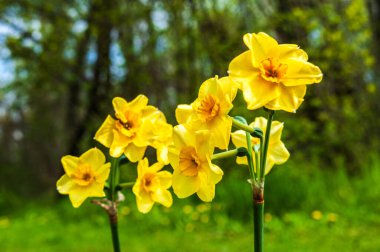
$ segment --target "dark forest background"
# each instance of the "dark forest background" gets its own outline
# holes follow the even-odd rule
[[[320,66],[324,74],[323,82],[309,87],[305,101],[295,115],[278,111],[276,119],[285,121],[284,141],[302,170],[307,170],[310,163],[317,164],[321,170],[343,169],[351,176],[360,176],[368,159],[379,154],[380,118],[380,0],[285,0],[228,1],[102,0],[1,0],[0,5],[0,181],[0,207],[18,202],[20,198],[30,198],[55,192],[55,182],[63,172],[60,163],[60,157],[67,154],[78,155],[94,144],[93,135],[107,114],[112,110],[111,101],[114,96],[121,96],[129,100],[141,93],[149,97],[150,103],[164,111],[170,123],[175,124],[174,111],[177,104],[192,102],[201,83],[214,75],[226,76],[229,61],[246,49],[241,38],[245,33],[263,31],[273,36],[281,43],[295,43],[308,52],[310,62]],[[243,100],[239,94],[232,113],[245,116],[251,121],[259,112],[247,112]]]

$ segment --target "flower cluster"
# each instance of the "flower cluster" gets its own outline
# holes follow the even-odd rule
[[[190,104],[179,104],[174,114],[179,125],[173,127],[167,122],[163,113],[153,106],[148,105],[148,98],[141,94],[129,102],[119,96],[112,100],[114,115],[108,115],[96,133],[94,139],[110,150],[109,154],[112,160],[120,160],[123,156],[133,163],[137,163],[137,179],[132,184],[138,209],[142,214],[150,211],[155,202],[170,208],[173,201],[172,196],[168,189],[172,186],[175,194],[181,199],[196,194],[202,201],[211,202],[215,195],[215,185],[222,180],[223,170],[211,160],[233,153],[238,164],[248,164],[253,179],[262,178],[271,170],[274,165],[286,162],[290,155],[281,139],[283,123],[272,121],[272,112],[267,120],[262,117],[257,118],[249,125],[231,117],[229,113],[233,107],[233,102],[238,91],[241,89],[249,111],[263,107],[269,111],[282,110],[289,112],[295,112],[303,102],[306,91],[306,85],[321,82],[322,74],[318,67],[308,62],[308,55],[295,44],[278,44],[276,40],[264,33],[245,34],[243,38],[248,50],[234,58],[229,65],[228,76],[220,78],[216,76],[203,82],[199,89],[198,97]],[[74,207],[79,207],[87,197],[105,197],[104,187],[111,170],[117,169],[118,162],[106,163],[106,158],[100,150],[93,148],[79,157],[69,156],[62,157],[62,164],[66,173],[57,183],[57,188],[60,193],[69,195]],[[155,148],[158,161],[150,166],[145,154],[147,147]],[[115,184],[115,175],[110,178],[110,194],[117,188],[122,187],[123,183]],[[168,164],[173,168],[173,174],[161,169]],[[231,138],[236,149],[228,150]],[[237,127],[238,131],[232,132],[232,126]],[[214,154],[215,149],[219,149],[218,153]]]
[[[133,192],[136,196],[136,202],[139,211],[143,213],[149,212],[155,202],[159,203],[169,208],[172,203],[172,198],[171,194],[167,189],[172,185],[172,174],[166,171],[161,171],[165,164],[169,164],[168,157],[168,147],[172,142],[172,126],[166,122],[166,119],[163,113],[153,106],[148,105],[148,99],[145,95],[140,95],[128,103],[125,99],[119,97],[115,97],[112,102],[113,106],[115,112],[113,116],[109,115],[107,117],[96,133],[94,139],[109,149],[109,155],[115,159],[119,159],[124,155],[130,162],[134,163],[138,162],[137,168],[138,176],[136,180],[133,184]],[[57,183],[57,188],[60,193],[69,195],[74,207],[79,207],[87,197],[105,197],[104,189],[106,180],[109,176],[111,164],[109,163],[105,164],[105,156],[99,149],[91,149],[78,158],[71,156],[66,156],[61,159],[66,173]],[[150,166],[144,155],[148,145],[156,150],[158,162]],[[116,186],[111,178],[113,184],[109,186],[116,188]],[[111,169],[119,169],[116,166]]]

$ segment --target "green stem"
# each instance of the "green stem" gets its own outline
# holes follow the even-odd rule
[[[112,237],[113,246],[114,252],[120,252],[120,246],[118,230],[117,214],[117,212],[115,216],[111,216],[110,214],[110,225]]]
[[[134,180],[133,182],[129,182],[119,183],[116,189],[119,190],[123,190],[121,189],[127,188],[134,187],[132,186],[136,183]]]
[[[265,171],[266,167],[266,163],[268,148],[269,144],[271,127],[273,119],[274,113],[274,111],[272,110],[268,110],[268,117],[267,124],[264,141],[263,149],[262,154],[261,167],[259,179],[264,179]]]
[[[252,185],[253,191],[253,211],[254,231],[254,251],[257,252],[263,252],[264,242],[264,181],[257,183],[256,182]]]
[[[116,196],[117,198],[116,192],[116,188],[118,184],[119,180],[119,163],[120,159],[111,158],[110,185],[110,193],[108,196],[109,200],[111,201],[111,205],[107,212],[109,216],[111,232],[114,251],[115,252],[120,252],[120,245],[118,231],[118,218],[117,211]]]
[[[255,129],[250,127],[245,123],[241,122],[241,121],[234,118],[232,118],[232,123],[235,128],[243,130],[250,133],[254,133]],[[240,117],[238,117],[242,119],[244,118]]]
[[[223,152],[217,153],[212,155],[211,159],[214,160],[219,159],[223,159],[231,157],[235,157],[238,153],[238,149],[234,149],[232,150],[231,150]]]
[[[256,175],[253,162],[252,150],[252,146],[251,135],[247,132],[246,131],[246,135],[247,149],[247,155],[248,164],[250,175],[252,180],[256,180]]]

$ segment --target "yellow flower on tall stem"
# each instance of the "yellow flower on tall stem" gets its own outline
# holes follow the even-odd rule
[[[159,171],[163,168],[164,164],[159,162],[149,166],[147,158],[143,158],[145,159],[139,161],[138,166],[138,177],[134,186],[132,190],[136,197],[137,206],[139,211],[143,213],[148,213],[152,208],[155,202],[162,204],[166,207],[170,207],[173,201],[171,193],[167,189],[171,187],[172,181],[172,174],[167,171]]]
[[[221,149],[227,149],[229,144],[232,121],[228,114],[233,106],[232,102],[236,95],[238,86],[228,77],[219,78],[216,76],[215,78],[211,78],[205,81],[200,87],[198,97],[191,105],[178,105],[176,112],[176,118],[179,124],[182,124],[190,130],[210,130],[215,146]]]
[[[127,158],[132,162],[136,162],[142,158],[148,145],[152,144],[153,138],[158,138],[164,134],[159,133],[163,126],[165,128],[164,132],[166,132],[164,142],[168,134],[170,135],[171,127],[162,119],[163,115],[161,111],[152,106],[148,105],[148,99],[145,95],[140,95],[130,102],[129,102],[119,97],[114,98],[112,102],[115,112],[115,118],[108,116],[96,133],[94,139],[110,149],[110,155],[115,158],[119,157],[124,153]],[[161,127],[157,127],[155,123],[158,119]],[[156,143],[160,142],[160,139],[155,139]]]
[[[265,175],[270,172],[270,171],[275,164],[277,165],[285,163],[288,159],[290,155],[284,144],[281,140],[281,136],[283,128],[283,124],[277,121],[273,121],[271,129],[266,161],[265,170]],[[247,147],[246,132],[242,130],[239,130],[232,133],[231,136],[233,144],[238,148],[241,147]],[[267,121],[264,117],[260,117],[255,119],[255,121],[249,125],[252,128],[260,128],[265,134],[267,126]],[[248,164],[246,157],[237,157],[235,161],[239,164]],[[259,138],[251,137],[252,146],[260,144]],[[255,166],[255,170],[257,171],[256,165],[256,158],[254,152],[252,152],[253,162]]]
[[[216,165],[211,163],[211,157],[215,148],[210,140],[211,135],[209,131],[204,130],[193,132],[188,130],[182,125],[178,125],[174,127],[173,137],[174,145],[169,148],[169,161],[174,170],[173,175],[173,184],[172,186],[175,194],[180,198],[185,198],[195,193],[197,194],[200,199],[207,202],[212,201],[215,195],[215,185],[222,179],[223,171]]]
[[[249,49],[232,60],[229,66],[229,75],[232,79],[240,84],[248,109],[256,109],[264,106],[271,110],[282,110],[290,112],[295,112],[301,104],[306,93],[306,85],[315,83],[319,83],[322,79],[322,73],[318,67],[308,62],[308,55],[296,45],[292,44],[280,44],[274,39],[265,33],[261,32],[257,34],[253,33],[244,35],[243,39],[245,44]]]
[[[105,195],[104,190],[103,192],[105,182],[109,175],[111,163],[105,163],[106,160],[104,154],[99,150],[95,148],[92,148],[79,157],[68,155],[63,157],[61,161],[66,174],[61,177],[57,182],[57,189],[60,194],[68,194],[73,206],[76,208],[82,204],[87,197],[104,197]]]

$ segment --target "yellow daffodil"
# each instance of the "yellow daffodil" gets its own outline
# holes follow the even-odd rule
[[[271,128],[266,163],[265,174],[269,173],[275,163],[276,165],[285,163],[288,159],[290,155],[288,151],[285,146],[281,140],[281,135],[283,128],[283,124],[277,121],[273,121]],[[237,147],[247,147],[246,140],[246,134],[244,130],[239,130],[232,133],[231,136],[233,144]],[[264,117],[260,117],[255,119],[255,121],[248,126],[252,127],[256,127],[261,129],[265,133],[267,125],[267,121]],[[239,164],[247,164],[247,160],[246,157],[237,157],[236,161]],[[252,146],[256,145],[260,143],[258,138],[251,137]],[[252,153],[253,159],[255,165],[255,156],[253,152]]]
[[[105,163],[106,160],[104,155],[100,150],[93,148],[78,157],[68,155],[63,157],[61,161],[66,174],[61,177],[57,182],[57,190],[62,194],[68,194],[73,206],[76,208],[82,204],[87,197],[104,197],[105,195],[103,190],[105,182],[109,176],[110,168],[110,163]]]
[[[216,76],[215,78],[211,78],[205,81],[200,87],[198,97],[191,105],[179,105],[176,110],[176,118],[179,124],[183,124],[190,130],[210,130],[215,146],[222,149],[227,149],[229,144],[232,121],[228,114],[228,113],[233,107],[232,102],[235,98],[238,86],[228,77],[220,78],[220,79]]]
[[[178,125],[174,127],[173,138],[174,145],[169,148],[169,161],[174,170],[173,177],[173,185],[174,193],[180,198],[184,198],[196,193],[200,199],[207,202],[212,201],[215,195],[215,185],[222,179],[223,171],[216,165],[211,163],[211,156],[213,153],[214,148],[210,141],[210,136],[209,131],[203,130],[194,132],[190,131],[182,125]]]
[[[274,110],[282,110],[290,112],[295,112],[303,101],[306,91],[306,84],[319,83],[322,79],[322,73],[318,67],[308,62],[308,55],[296,45],[292,44],[278,44],[276,40],[264,33],[261,32],[257,34],[253,33],[244,35],[244,43],[250,49],[239,55],[233,59],[229,66],[229,74],[232,79],[240,84],[244,97],[249,109],[256,109],[264,106],[269,109]]]
[[[149,141],[149,145],[156,149],[157,160],[165,164],[169,164],[168,157],[168,146],[172,144],[172,133],[173,129],[172,125],[168,124],[165,117],[163,113],[159,111],[153,115],[148,118],[150,119],[145,121],[142,131],[147,136]]]
[[[172,174],[167,171],[160,171],[163,167],[165,165],[159,162],[149,166],[147,158],[143,158],[145,159],[139,161],[138,166],[138,177],[136,182],[132,190],[136,197],[137,206],[139,211],[143,213],[148,213],[152,208],[155,202],[162,204],[166,207],[170,207],[173,201],[171,193],[167,189],[171,187],[172,181]]]
[[[96,133],[94,138],[99,142],[110,149],[110,155],[113,157],[119,157],[124,153],[127,158],[132,162],[136,162],[142,158],[148,145],[160,145],[157,143],[166,143],[171,133],[171,126],[166,123],[166,120],[162,112],[153,107],[148,105],[148,98],[143,95],[139,95],[133,100],[129,102],[119,97],[113,98],[113,105],[115,112],[115,118],[108,116]]]

